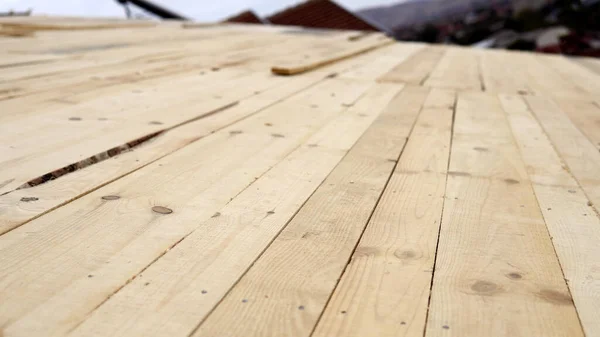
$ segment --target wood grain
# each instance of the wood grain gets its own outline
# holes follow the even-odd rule
[[[342,273],[392,171],[428,92],[422,88],[406,88],[366,132],[304,205],[298,213],[240,281],[233,288],[193,336],[309,336],[339,278]]]
[[[455,97],[453,92],[434,89],[428,96],[403,153],[380,201],[315,331],[314,336],[422,336],[425,325],[431,280],[443,205],[450,146],[452,117]]]
[[[594,336],[600,329],[600,323],[597,318],[600,314],[600,261],[594,257],[600,256],[600,222],[584,193],[570,173],[563,168],[563,163],[526,104],[521,98],[512,96],[503,96],[502,101],[505,110],[508,114],[512,129],[532,181],[534,190],[550,234],[564,274],[577,309],[578,315],[587,336]]]
[[[426,336],[509,336],[583,336],[582,329],[524,165],[499,101],[496,96],[479,93],[461,93],[458,97],[447,186],[427,324]]]

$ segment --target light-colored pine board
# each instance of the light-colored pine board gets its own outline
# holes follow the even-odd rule
[[[309,336],[335,287],[388,180],[427,94],[427,88],[405,88],[366,132],[304,205],[281,233],[192,336]]]
[[[515,144],[506,116],[496,96],[482,93],[459,93],[453,132],[450,164],[428,316],[426,336],[575,336],[582,336],[583,332],[556,255],[518,148]]]
[[[142,335],[146,336],[189,335],[252,264],[316,188],[396,94],[402,86],[377,85],[372,88],[349,110],[332,121],[242,193],[193,233],[100,307],[69,336],[111,335],[116,336]],[[177,280],[188,280],[185,284]],[[110,327],[103,322],[111,322]],[[131,321],[138,321],[134,326]]]
[[[272,65],[320,63],[385,39],[382,34],[263,25],[221,24],[185,29],[180,22],[152,22],[153,27],[129,27],[125,20],[54,17],[0,18],[0,21],[36,27],[69,29],[29,30],[31,37],[0,37],[0,195],[0,218],[0,296],[0,335],[4,337],[79,336],[322,336],[594,336],[598,334],[599,270],[598,259],[600,183],[599,76],[593,60],[515,51],[490,50],[396,42],[292,76],[273,76]],[[411,134],[389,132],[398,121],[388,121],[390,115],[416,117]],[[45,173],[57,175],[74,167],[79,169],[37,186],[15,190]],[[450,131],[452,96],[459,95],[457,122]],[[402,149],[403,154],[398,162],[381,154]],[[400,89],[407,96],[382,110]],[[134,142],[155,135],[150,140],[132,148]],[[374,138],[371,147],[359,145]]]
[[[194,40],[185,42],[187,51],[183,52],[179,46],[184,42],[176,39],[157,51],[155,44],[127,47],[127,45],[114,49],[108,48],[117,44],[104,44],[105,52],[94,51],[93,55],[79,59],[67,54],[63,62],[54,62],[51,67],[44,65],[36,65],[23,69],[15,69],[11,72],[1,74],[4,83],[0,83],[0,90],[7,91],[0,99],[5,99],[55,90],[78,92],[112,84],[129,83],[157,77],[184,73],[205,71],[209,69],[231,67],[258,59],[265,54],[265,49],[283,39],[281,37],[261,38],[242,36],[224,36],[220,35],[210,39],[198,37]],[[10,88],[19,88],[19,92],[10,92]]]
[[[428,45],[418,51],[405,60],[400,63],[393,69],[390,72],[379,78],[379,82],[390,82],[414,84],[416,85],[424,82],[429,76],[443,57],[446,52],[444,48]]]
[[[416,44],[391,44],[391,45],[376,49],[365,55],[353,57],[352,60],[358,61],[362,62],[362,66],[350,71],[348,71],[341,75],[344,78],[349,78],[373,81],[390,71],[393,67],[397,65],[400,60],[405,60],[419,50],[423,48],[422,45]],[[374,61],[367,61],[374,54],[379,55]]]
[[[478,53],[480,60],[481,74],[485,89],[490,92],[527,95],[525,94],[531,94],[535,91],[529,87],[525,77],[521,75],[523,71],[522,68],[513,67],[505,61],[511,58],[511,53],[506,51],[486,50],[487,51]]]
[[[582,65],[597,74],[600,74],[600,60],[598,60],[594,58],[587,58],[580,57],[576,58],[573,58],[570,60]]]
[[[24,225],[0,237],[0,273],[6,276],[0,280],[0,323],[7,334],[30,336],[42,332],[46,335],[61,334],[72,328],[90,312],[156,259],[196,229],[262,175],[284,158],[331,119],[343,113],[346,103],[354,103],[368,88],[370,84],[332,79],[324,82],[263,111],[256,115],[204,138],[131,174]],[[156,205],[173,209],[173,214],[159,214],[152,210]],[[102,196],[119,195],[119,200],[103,200]],[[320,103],[317,108],[310,107],[315,101]],[[86,298],[85,302],[77,302],[81,298]],[[332,98],[331,92],[339,94]],[[66,310],[57,311],[56,306]]]
[[[597,212],[600,204],[600,177],[597,172],[600,172],[600,153],[596,147],[569,118],[568,116],[556,103],[549,99],[541,97],[529,96],[526,100],[531,110],[536,117],[566,165],[565,167],[573,176],[576,179]]]
[[[481,79],[479,60],[478,55],[471,50],[463,48],[451,47],[446,47],[447,51],[438,63],[424,83],[424,85],[429,87],[450,89],[472,91],[480,91],[484,88]]]
[[[290,81],[285,85],[264,92],[239,102],[234,106],[200,120],[195,121],[170,130],[154,139],[150,143],[132,151],[123,153],[112,158],[34,187],[19,190],[0,196],[0,235],[5,233],[21,225],[26,222],[100,187],[155,161],[197,140],[280,101],[290,95],[316,83],[320,79],[307,77]]]
[[[600,105],[594,102],[583,101],[579,100],[566,100],[556,99],[554,100],[561,109],[566,113],[573,123],[592,143],[600,152]]]
[[[399,162],[381,199],[317,327],[313,336],[423,336],[428,305],[429,293],[443,204],[450,147],[451,129],[455,96],[453,92],[433,89],[425,103]]]
[[[392,44],[392,40],[383,35],[377,34],[366,39],[361,39],[357,41],[346,41],[344,45],[336,45],[334,50],[327,49],[323,50],[312,50],[307,54],[293,60],[288,60],[283,63],[274,65],[271,70],[274,74],[281,75],[295,75],[310,71],[324,66],[330,64],[346,59]]]
[[[538,57],[538,60],[557,72],[561,76],[564,81],[568,81],[572,83],[583,92],[585,92],[589,100],[597,98],[600,94],[600,74],[594,72],[580,65],[573,62],[563,55],[544,55]]]
[[[544,97],[557,97],[571,99],[581,99],[585,100],[589,99],[588,94],[582,87],[582,83],[574,83],[562,77],[556,70],[549,66],[539,59],[542,55],[523,52],[505,51],[506,55],[503,59],[506,67],[513,70],[518,78],[525,83],[526,87],[536,95]]]
[[[127,28],[141,28],[154,27],[156,22],[148,20],[93,20],[88,21],[84,20],[62,20],[54,22],[51,20],[44,20],[42,21],[29,19],[32,17],[15,18],[7,18],[0,20],[0,24],[6,27],[17,28],[23,30],[30,30],[34,31],[41,30],[87,30],[104,29]]]
[[[508,114],[512,129],[533,184],[534,190],[541,209],[577,310],[580,321],[587,336],[595,336],[600,328],[600,260],[596,257],[600,256],[600,220],[589,205],[584,193],[570,173],[563,169],[563,163],[554,149],[552,144],[528,108],[527,104],[519,97],[503,96],[502,101],[505,110]]]
[[[142,92],[128,91],[108,98],[102,97],[71,107],[56,110],[52,114],[34,115],[1,125],[2,132],[1,141],[9,146],[2,149],[0,181],[12,181],[0,188],[0,193],[11,191],[40,176],[152,133],[194,120],[239,100],[254,95],[254,91],[261,91],[277,85],[277,80],[269,82],[264,74],[252,74],[211,86],[199,75],[188,76],[189,82],[163,84],[163,88],[150,88]],[[198,90],[204,91],[191,97]],[[31,134],[36,134],[35,138],[27,137]],[[112,105],[120,109],[109,109]],[[169,85],[176,85],[169,90]]]
[[[118,145],[182,122],[187,118],[196,118],[199,108],[195,103],[199,102],[209,111],[269,88],[289,80],[281,78],[271,78],[266,73],[247,74],[223,70],[218,72],[209,72],[205,75],[187,74],[172,78],[170,82],[165,82],[162,78],[107,88],[99,91],[69,96],[65,100],[49,102],[42,100],[35,105],[26,103],[26,99],[0,103],[10,114],[4,115],[0,140],[10,146],[2,149],[4,165],[1,181],[6,182],[0,189],[2,193],[17,188],[31,179],[107,150]],[[324,73],[341,73],[356,68],[356,61],[347,61],[323,68]],[[379,67],[385,67],[387,63],[378,61],[379,55],[367,54],[361,61]],[[166,108],[177,112],[164,115]],[[81,121],[70,121],[72,117],[81,118]],[[191,99],[185,100],[193,93],[198,93]],[[107,111],[107,104],[116,107]],[[36,139],[26,136],[36,133]],[[160,121],[161,125],[149,124]],[[39,141],[45,139],[41,147]],[[145,108],[139,109],[141,103]]]

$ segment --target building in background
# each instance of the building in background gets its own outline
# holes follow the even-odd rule
[[[267,20],[273,24],[277,25],[298,26],[310,28],[327,29],[338,29],[372,31],[387,32],[385,28],[349,10],[332,0],[309,0],[295,6],[287,8],[268,17]]]
[[[250,10],[247,10],[240,13],[225,19],[221,22],[237,23],[260,24],[267,24],[270,23],[266,20],[258,16],[254,11]]]

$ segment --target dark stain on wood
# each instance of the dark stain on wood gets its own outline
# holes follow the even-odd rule
[[[277,138],[284,138],[285,136],[283,134],[273,133],[272,132],[271,136]]]
[[[487,152],[489,151],[488,148],[482,147],[474,147],[472,148],[476,151],[483,152]]]
[[[228,133],[231,135],[235,135],[243,133],[243,131],[239,130],[233,130]]]
[[[510,179],[504,179],[504,182],[509,185],[519,184],[520,182],[518,180],[512,179],[508,178]]]
[[[159,121],[150,121],[149,124],[154,125],[162,125],[163,123]]]
[[[414,251],[410,250],[402,250],[398,249],[394,251],[394,256],[399,259],[402,260],[408,260],[417,258],[418,254]]]
[[[166,207],[160,206],[153,206],[152,209],[155,212],[161,214],[170,214],[174,211]]]
[[[30,202],[39,200],[39,198],[35,197],[23,197],[19,200],[22,202]]]
[[[70,117],[69,120],[72,121],[80,121],[83,119],[79,117]]]
[[[116,200],[120,199],[120,197],[116,195],[109,195],[105,196],[102,196],[102,199],[105,200]]]
[[[211,217],[212,218],[216,218],[222,215],[221,214],[220,212],[219,212],[214,213]]]
[[[523,278],[523,277],[520,273],[514,272],[510,272],[512,273],[507,274],[507,277],[513,280],[519,280]]]
[[[570,305],[574,303],[570,295],[565,293],[549,289],[544,289],[535,294],[540,298],[548,302],[560,305]]]
[[[492,282],[481,280],[477,281],[471,285],[471,289],[480,295],[484,295],[489,296],[493,295],[502,291],[502,289],[496,284]]]

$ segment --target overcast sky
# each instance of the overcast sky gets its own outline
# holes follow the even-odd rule
[[[254,9],[260,15],[267,15],[286,7],[302,1],[301,0],[178,0],[152,0],[180,13],[201,21],[215,21],[239,12],[248,8]],[[0,11],[33,9],[35,14],[54,14],[84,16],[124,16],[124,10],[113,0],[0,0]],[[398,3],[402,0],[338,0],[339,3],[351,9],[357,9],[382,4]]]

